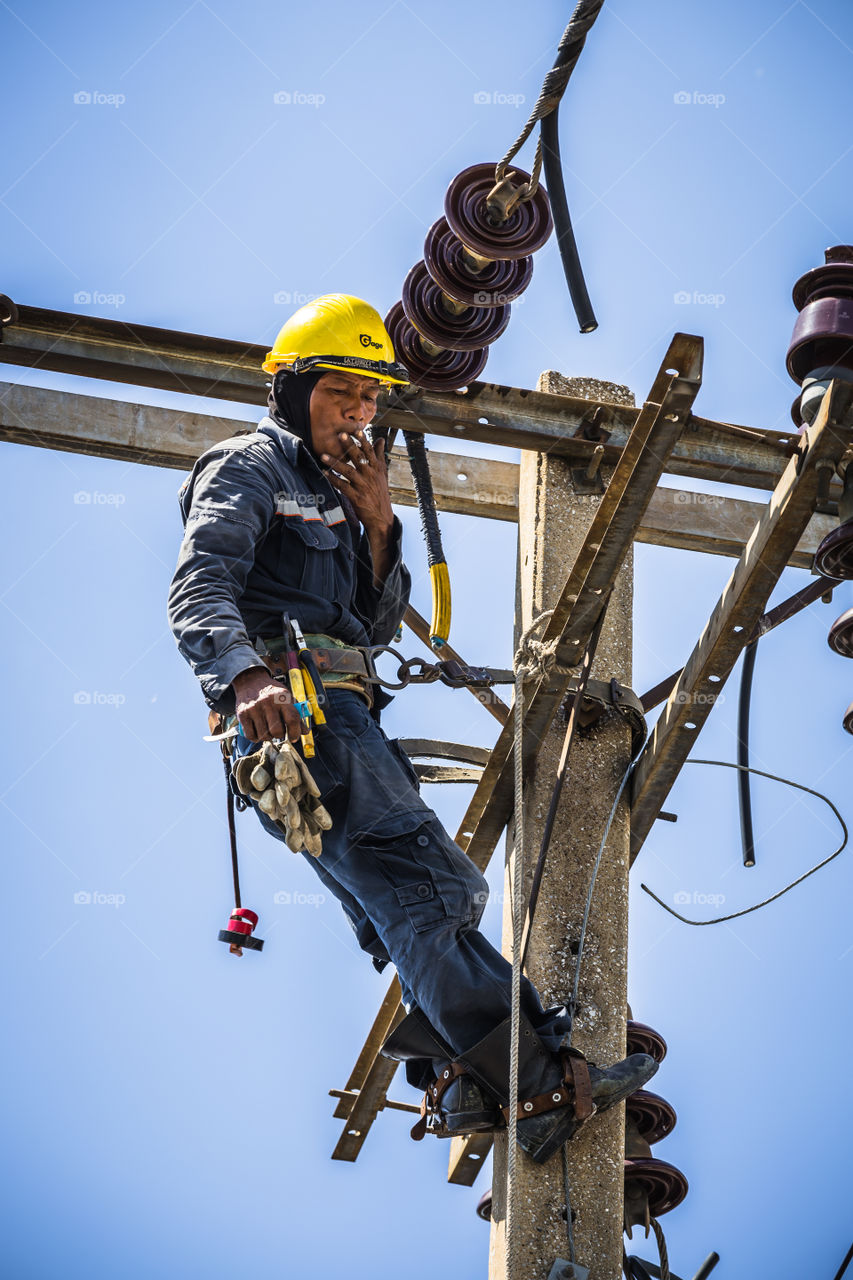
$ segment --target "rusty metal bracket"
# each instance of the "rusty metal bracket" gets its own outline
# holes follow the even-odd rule
[[[608,682],[590,679],[587,683],[578,716],[578,727],[583,730],[592,730],[610,710],[629,722],[632,732],[632,757],[640,749],[647,735],[643,704],[640,698],[633,690],[613,679]],[[568,715],[569,703],[577,689],[577,678],[572,676],[561,706],[561,713],[564,719]]]
[[[572,487],[575,493],[581,495],[602,494],[605,488],[601,467],[605,454],[605,446],[612,433],[602,427],[603,415],[603,406],[597,403],[582,419],[577,429],[573,434],[574,438],[592,442],[594,446],[585,465],[571,468],[571,477]]]

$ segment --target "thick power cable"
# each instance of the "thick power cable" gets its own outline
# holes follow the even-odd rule
[[[579,0],[559,43],[554,64],[544,79],[539,96],[531,114],[518,137],[498,164],[496,170],[496,180],[500,181],[505,177],[509,164],[531,134],[537,123],[557,108],[564,93],[584,45],[588,33],[602,8],[604,0]],[[539,145],[531,174],[530,189],[523,198],[530,198],[535,191],[541,166],[541,145]]]
[[[848,841],[848,828],[838,809],[829,798],[818,791],[797,782],[749,766],[748,772],[799,789],[822,800],[833,812],[839,823],[843,833],[842,843],[832,853],[782,889],[762,901],[742,910],[709,920],[692,920],[685,917],[663,902],[644,882],[640,887],[667,912],[686,924],[696,926],[714,925],[732,920],[751,913],[771,903],[790,891],[833,860],[844,850]],[[742,770],[745,766],[731,762],[698,759],[689,759],[686,764],[708,765]]]
[[[545,175],[563,269],[581,333],[594,332],[597,324],[582,271],[565,190],[559,144],[559,105],[584,45],[588,33],[603,6],[603,0],[579,0],[559,43],[555,63],[546,76],[533,111],[517,139],[496,167],[496,183],[506,176],[508,165],[541,120],[541,130],[529,181],[521,199],[531,199],[537,189],[544,160]]]
[[[749,765],[749,736],[751,696],[758,641],[754,640],[746,646],[741,675],[738,706],[738,728],[737,757],[740,768],[738,775],[738,794],[743,863],[745,867],[753,867],[755,863],[755,849]]]

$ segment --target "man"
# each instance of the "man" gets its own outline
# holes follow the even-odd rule
[[[273,375],[268,414],[253,433],[225,440],[201,456],[180,494],[185,535],[169,599],[169,619],[180,649],[199,677],[207,704],[243,733],[232,739],[235,762],[271,739],[300,740],[301,723],[287,691],[270,673],[282,648],[282,615],[297,619],[310,647],[325,655],[326,724],[315,731],[316,754],[307,762],[331,821],[319,857],[309,859],[326,887],[339,899],[360,943],[378,969],[395,964],[408,1014],[384,1044],[386,1056],[406,1061],[409,1080],[427,1090],[424,1125],[441,1136],[494,1129],[508,1117],[510,967],[477,928],[489,892],[486,881],[421,798],[409,759],[379,726],[379,711],[388,695],[373,693],[359,648],[390,642],[407,604],[410,580],[401,557],[401,526],[391,508],[383,443],[366,437],[380,387],[408,382],[377,311],[359,299],[333,293],[301,308],[283,327],[263,367]],[[559,1050],[571,1023],[564,1007],[545,1010],[533,985],[522,980],[518,1142],[537,1162],[547,1160],[594,1110],[605,1110],[644,1084],[657,1068],[652,1058],[638,1054],[604,1071],[586,1063],[576,1050]],[[282,825],[252,801],[263,827],[280,840]]]

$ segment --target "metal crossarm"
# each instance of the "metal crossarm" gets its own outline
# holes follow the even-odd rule
[[[0,362],[249,404],[266,404],[268,377],[260,371],[267,347],[256,344],[17,304],[0,294]],[[550,453],[586,465],[600,445],[584,437],[584,428],[594,416],[599,433],[605,434],[603,463],[613,466],[643,411],[628,406],[476,381],[463,392],[438,392],[409,388],[381,395],[377,426]],[[689,428],[674,449],[666,467],[669,473],[772,490],[784,468],[794,434],[749,428],[690,416]],[[158,441],[134,438],[123,453],[110,452],[110,432],[79,451],[148,460],[157,465],[179,465],[188,452],[186,436],[170,430],[162,442],[165,461],[159,456]],[[50,447],[69,448],[59,429],[56,442],[41,440]],[[21,438],[8,432],[11,424],[2,424],[0,439]],[[201,438],[194,457],[214,441]],[[169,411],[163,411],[163,424],[169,423]]]

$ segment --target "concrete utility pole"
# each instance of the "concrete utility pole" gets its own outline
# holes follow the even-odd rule
[[[631,734],[622,719],[612,715],[587,738],[575,738],[553,833],[525,968],[548,1004],[567,1000],[574,977],[574,959],[593,863],[618,785],[630,760]],[[624,1057],[626,1028],[629,817],[625,799],[614,822],[599,873],[586,940],[573,1042],[591,1059],[605,1066]],[[569,463],[546,452],[522,452],[519,482],[519,561],[521,596],[517,634],[553,604],[594,516],[600,495],[576,492]],[[489,1280],[528,1280],[547,1277],[556,1257],[568,1258],[562,1159],[558,1154],[541,1167],[519,1152],[511,1203],[507,1205],[505,1135],[495,1136]],[[624,1131],[624,1106],[590,1122],[568,1146],[576,1261],[590,1270],[591,1280],[617,1280],[621,1276]],[[617,578],[599,641],[592,677],[631,685],[633,564],[630,556]],[[565,719],[559,715],[548,729],[525,793],[525,895],[529,891],[565,730]],[[634,396],[625,386],[545,372],[537,382],[540,391],[634,405]],[[512,925],[508,890],[504,906],[503,951],[511,958]],[[507,1257],[507,1206],[512,1216],[512,1257]],[[510,842],[505,884],[513,882],[512,847]],[[605,485],[611,471],[601,469]]]

